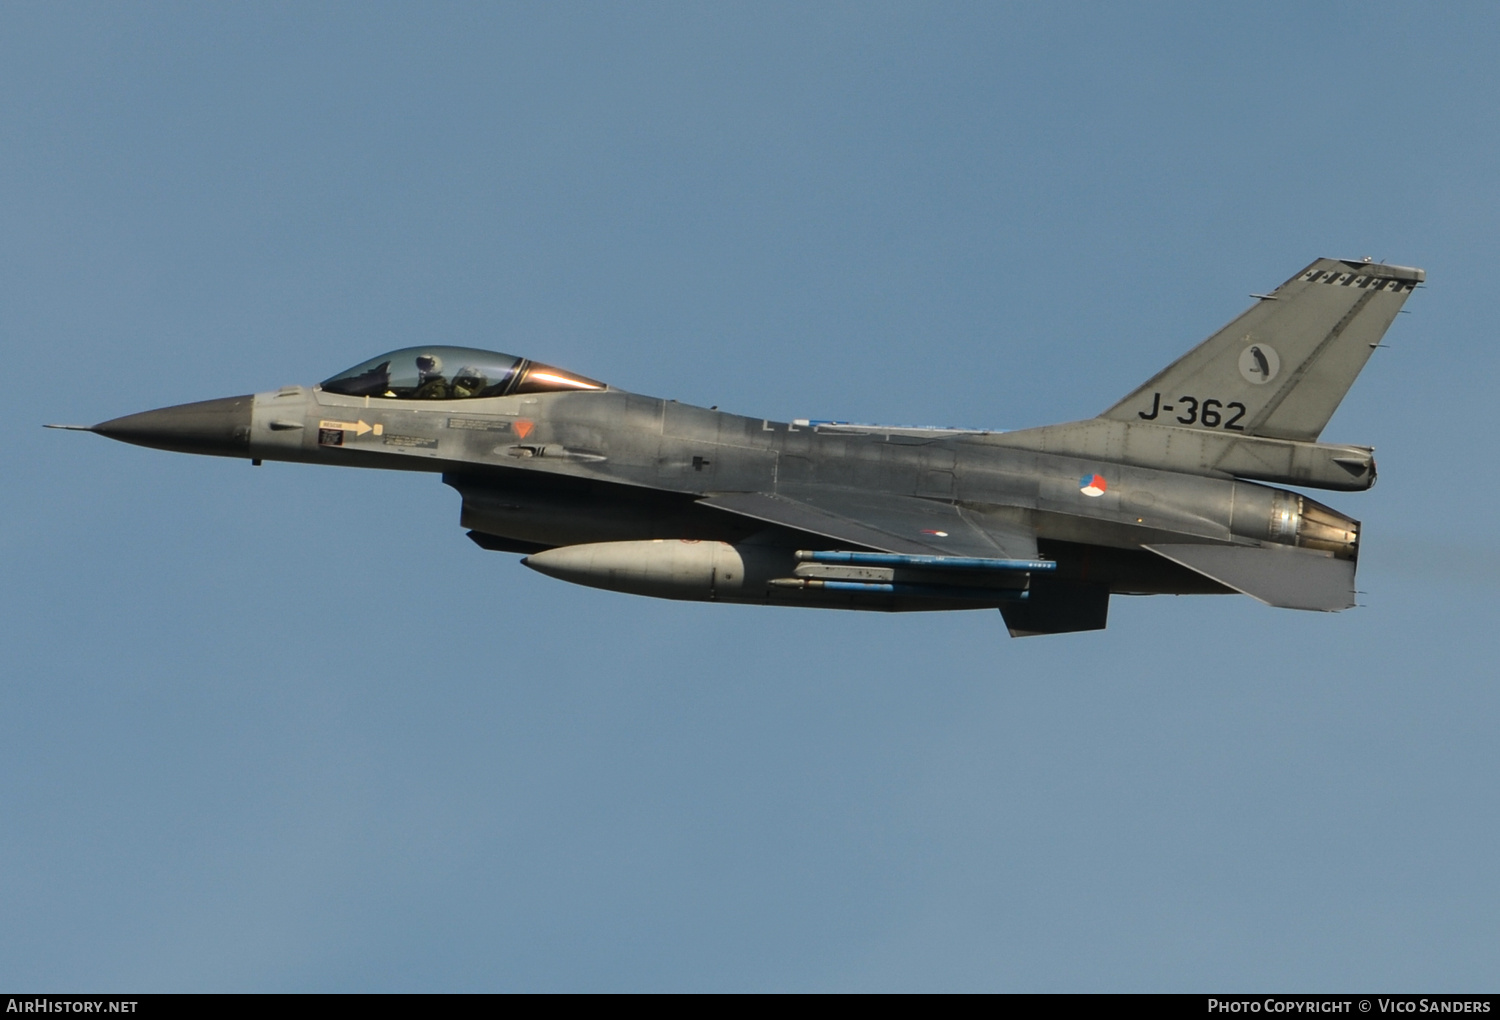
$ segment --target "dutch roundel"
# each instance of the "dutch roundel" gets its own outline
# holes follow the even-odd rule
[[[1098,497],[1103,495],[1107,488],[1107,482],[1102,475],[1096,473],[1091,475],[1085,475],[1080,480],[1080,490],[1085,496]]]

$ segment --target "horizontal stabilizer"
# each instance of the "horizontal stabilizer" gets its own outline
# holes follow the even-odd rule
[[[1271,606],[1314,611],[1338,611],[1354,606],[1355,562],[1316,550],[1277,545],[1257,546],[1238,546],[1195,544],[1159,544],[1144,548]]]

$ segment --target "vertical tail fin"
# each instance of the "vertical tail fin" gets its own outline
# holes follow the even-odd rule
[[[1259,436],[1315,442],[1411,291],[1426,278],[1422,269],[1344,260],[1319,259],[1268,295],[1257,295],[1258,303],[1105,412],[1101,418],[1208,428]]]

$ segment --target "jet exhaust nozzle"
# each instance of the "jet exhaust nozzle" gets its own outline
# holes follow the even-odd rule
[[[1299,493],[1281,491],[1275,495],[1270,522],[1270,538],[1278,543],[1330,552],[1340,559],[1357,559],[1361,523]]]

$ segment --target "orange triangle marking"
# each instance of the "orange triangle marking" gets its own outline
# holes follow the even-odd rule
[[[514,424],[514,428],[519,437],[524,439],[533,430],[534,424],[531,420],[517,419]]]

